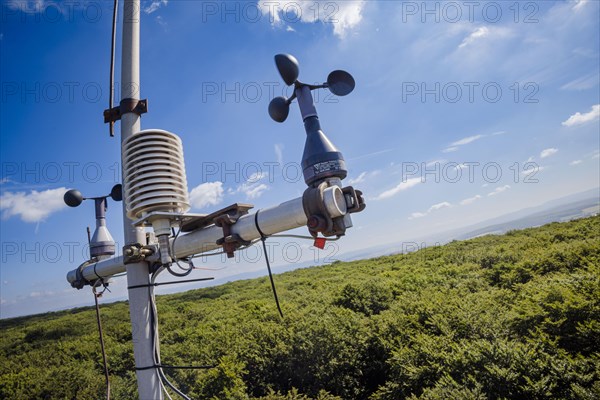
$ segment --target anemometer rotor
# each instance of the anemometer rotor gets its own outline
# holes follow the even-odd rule
[[[338,178],[341,182],[348,174],[343,156],[322,131],[311,91],[316,89],[327,88],[334,94],[340,96],[345,96],[351,93],[355,87],[355,81],[351,74],[342,70],[332,71],[328,76],[327,81],[321,85],[311,85],[303,83],[298,80],[299,72],[299,63],[294,56],[287,54],[277,54],[274,59],[278,71],[285,83],[289,86],[294,85],[294,93],[290,98],[282,97],[276,97],[270,102],[268,110],[271,117],[274,121],[282,123],[286,120],[289,114],[290,103],[297,98],[307,135],[302,160],[303,173],[306,184],[310,187],[316,187],[324,181]]]
[[[345,96],[351,93],[355,87],[355,81],[351,74],[343,70],[336,70],[331,72],[328,76],[326,82],[320,85],[312,85],[300,82],[298,79],[299,75],[299,65],[298,61],[294,56],[287,54],[279,54],[275,56],[276,66],[284,82],[289,86],[294,85],[295,89],[294,94],[288,98],[281,96],[274,98],[269,105],[269,114],[274,121],[282,123],[287,119],[289,112],[289,106],[298,96],[297,90],[305,87],[313,90],[327,88],[334,94],[338,96]],[[300,103],[301,111],[303,105]]]
[[[73,189],[70,190],[65,193],[63,198],[66,205],[74,208],[79,206],[85,200],[94,200],[105,199],[109,197],[113,200],[117,202],[122,201],[122,186],[123,185],[119,184],[114,185],[109,194],[105,196],[95,197],[91,197],[87,198],[83,196],[79,190]]]
[[[93,235],[89,237],[90,253],[90,258],[98,260],[111,256],[115,254],[115,243],[106,225],[106,220],[107,198],[109,197],[113,200],[118,202],[122,200],[122,188],[121,184],[116,184],[111,190],[110,194],[103,196],[85,198],[77,189],[72,189],[66,192],[64,196],[64,203],[70,207],[78,207],[85,200],[94,200],[95,208],[96,228]]]

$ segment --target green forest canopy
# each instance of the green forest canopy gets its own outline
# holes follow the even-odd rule
[[[427,248],[413,253],[302,269],[275,276],[285,317],[282,321],[277,314],[267,277],[158,297],[162,361],[170,365],[215,364],[213,370],[172,370],[167,373],[184,392],[197,399],[402,399],[406,398],[473,399],[599,399],[600,393],[600,216],[566,222]],[[0,399],[99,399],[104,397],[104,377],[93,308],[85,308],[0,321]],[[128,310],[124,302],[101,306],[114,400],[137,398]]]

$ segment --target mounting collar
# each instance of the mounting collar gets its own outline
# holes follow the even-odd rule
[[[141,115],[148,112],[148,103],[147,99],[139,100],[140,99],[125,98],[127,99],[122,99],[119,106],[104,110],[104,123],[113,123],[121,119],[124,114],[130,113],[134,113],[140,116]]]

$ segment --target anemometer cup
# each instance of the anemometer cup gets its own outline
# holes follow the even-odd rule
[[[332,93],[338,96],[345,96],[349,94],[354,90],[355,86],[355,81],[351,74],[345,71],[341,70],[335,70],[330,73],[327,79],[327,83],[326,85]]]
[[[285,83],[289,86],[293,85],[297,81],[299,74],[299,67],[297,59],[293,56],[288,54],[279,54],[275,56],[275,62],[278,70],[281,76]]]
[[[84,199],[82,195],[78,190],[74,189],[67,191],[64,195],[63,199],[66,205],[70,207],[77,207],[82,203]]]
[[[273,120],[277,122],[282,123],[286,120],[289,114],[289,106],[288,99],[284,97],[276,97],[270,102],[268,111],[270,116]]]

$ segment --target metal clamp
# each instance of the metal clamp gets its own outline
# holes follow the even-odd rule
[[[316,238],[320,232],[325,237],[336,236],[343,236],[347,228],[344,220],[346,216],[339,216],[331,215],[327,209],[325,204],[324,193],[326,189],[336,185],[326,180],[314,188],[308,188],[303,195],[303,200],[304,210],[307,217],[307,226],[311,235]],[[345,188],[341,189],[344,199],[346,207],[345,214],[360,212],[364,210],[366,206],[361,192],[350,186]]]
[[[324,197],[324,192],[328,187],[335,186],[326,180],[314,188],[308,188],[303,195],[303,202],[305,213],[307,217],[307,226],[311,235],[316,238],[320,232],[326,237],[335,236],[344,236],[346,228],[343,221],[344,217],[332,217],[326,207]]]
[[[134,113],[138,115],[141,115],[148,112],[148,103],[147,99],[140,100],[138,99],[126,98],[121,101],[119,106],[104,110],[104,123],[113,123],[121,119],[124,114],[130,113]]]
[[[134,243],[123,247],[123,260],[125,265],[145,261],[146,257],[151,255],[154,253],[154,249],[150,247],[144,246],[138,243]]]
[[[349,186],[342,189],[347,206],[347,213],[353,213],[362,212],[366,208],[366,204],[362,196],[363,192],[356,190],[351,186]]]
[[[232,205],[216,212],[210,215],[213,223],[217,226],[222,228],[223,232],[223,237],[217,240],[216,244],[220,245],[229,258],[234,257],[235,250],[244,245],[248,245],[251,243],[241,238],[238,234],[233,234],[231,231],[231,226],[237,222],[241,216],[248,214],[248,211],[254,207],[249,204],[242,204],[236,203]]]

